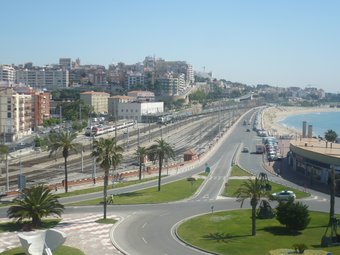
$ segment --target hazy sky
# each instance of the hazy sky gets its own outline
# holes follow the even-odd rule
[[[254,85],[259,83],[285,87],[290,86],[315,86],[331,92],[340,92],[340,1],[322,0],[270,0],[266,1],[256,0],[201,0],[110,0],[104,1],[71,0],[45,1],[35,0],[26,1],[12,0],[1,0],[0,64],[20,64],[32,61],[36,66],[57,63],[60,57],[80,58],[82,64],[101,64],[106,66],[113,62],[123,62],[130,64],[143,61],[145,56],[155,56],[170,60],[184,60],[192,64],[195,70],[213,71],[214,77]]]

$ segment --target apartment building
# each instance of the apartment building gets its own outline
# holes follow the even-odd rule
[[[69,70],[73,67],[72,66],[71,58],[60,58],[59,61],[59,65],[65,69]]]
[[[137,86],[144,86],[145,81],[144,76],[144,74],[140,72],[138,72],[128,71],[125,77],[125,87],[129,90],[134,87]]]
[[[108,113],[108,99],[110,96],[108,93],[102,92],[86,91],[88,92],[84,92],[80,93],[80,99],[84,101],[84,103],[85,103],[92,106],[95,113],[104,114]]]
[[[0,65],[0,81],[5,81],[3,82],[11,83],[15,81],[15,71],[14,67],[13,67],[9,65]]]
[[[16,72],[16,79],[17,83],[25,84],[34,88],[38,88],[42,89],[44,88],[51,89],[64,88],[69,87],[69,71],[64,69],[58,68],[36,68],[30,69],[24,68],[26,69],[18,69]]]
[[[157,78],[158,83],[159,82],[161,89],[162,96],[176,96],[178,95],[180,90],[179,89],[181,85],[182,87],[183,81],[183,76],[175,74],[171,72],[167,72],[169,73],[165,73],[162,77]]]
[[[30,135],[32,131],[32,123],[31,119],[32,111],[32,96],[28,94],[21,93],[17,93],[12,87],[1,88],[0,93],[0,140],[3,142],[12,142],[17,140],[27,135]]]

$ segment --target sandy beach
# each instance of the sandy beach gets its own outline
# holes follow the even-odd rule
[[[268,107],[262,112],[263,128],[269,131],[277,136],[288,135],[295,137],[301,135],[302,131],[302,125],[300,130],[291,129],[284,126],[277,122],[288,116],[302,114],[314,113],[319,112],[340,112],[340,108],[331,108],[327,106],[321,107],[284,107],[276,106],[274,107]]]

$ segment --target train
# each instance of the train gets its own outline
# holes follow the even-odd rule
[[[128,121],[126,122],[120,123],[116,125],[98,125],[87,127],[85,133],[86,136],[96,136],[109,133],[115,131],[117,127],[117,130],[123,129],[135,125],[135,121]]]

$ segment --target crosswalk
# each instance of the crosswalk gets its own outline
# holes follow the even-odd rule
[[[87,215],[73,214],[65,217],[55,228],[66,233],[67,237],[65,245],[78,248],[83,251],[88,255],[94,255],[101,254],[105,255],[120,254],[115,248],[112,244],[110,238],[110,230],[113,226],[110,224],[101,224],[94,222],[102,217],[102,214],[93,214]],[[6,250],[16,247],[21,246],[17,235],[18,232],[5,232],[0,234],[0,253]],[[119,219],[113,215],[112,216],[108,216],[108,218],[112,218]],[[6,220],[3,218],[2,222]]]

